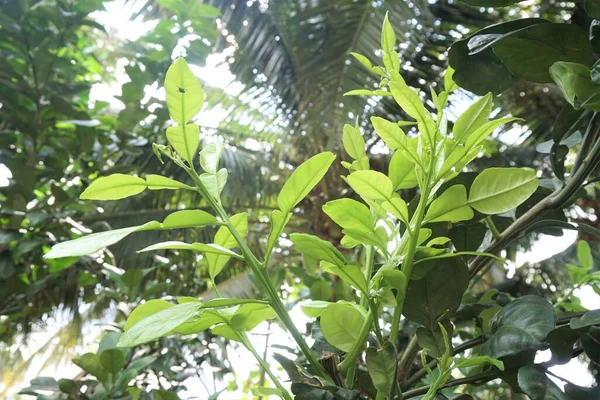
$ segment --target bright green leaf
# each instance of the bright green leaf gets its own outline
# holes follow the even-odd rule
[[[199,145],[200,140],[199,136],[200,134],[198,125],[194,124],[188,124],[181,126],[172,126],[167,128],[166,133],[167,138],[170,144],[177,153],[185,160],[191,164]]]
[[[369,170],[357,171],[351,174],[347,177],[347,181],[354,191],[366,200],[379,201],[385,201],[391,198],[394,190],[392,182],[387,176],[380,172]]]
[[[534,170],[522,168],[489,168],[480,173],[475,179],[470,189],[469,198],[469,204],[478,211],[485,214],[499,214],[513,209],[525,201],[534,193],[538,186],[539,181]]]
[[[300,233],[295,233],[290,235],[290,238],[298,250],[302,253],[316,259],[329,262],[340,267],[345,265],[345,258],[334,245],[329,242],[319,238],[313,235]]]
[[[455,122],[453,130],[453,135],[456,141],[460,143],[464,143],[464,140],[488,121],[492,108],[492,94],[488,93],[474,103],[463,113],[460,116]]]
[[[387,201],[383,202],[382,206],[386,211],[390,213],[403,222],[408,226],[409,220],[408,208],[405,201],[399,197],[395,197]]]
[[[90,234],[76,239],[60,243],[54,246],[51,251],[45,254],[44,258],[50,259],[66,257],[81,256],[92,254],[97,252],[102,249],[118,242],[133,232],[160,228],[160,222],[152,221],[141,225],[102,232]]]
[[[577,246],[577,254],[579,263],[584,269],[589,270],[593,268],[594,264],[591,249],[589,245],[586,241],[580,240]]]
[[[179,189],[194,190],[194,188],[170,178],[165,177],[160,175],[150,174],[146,176],[146,181],[148,189],[151,190],[172,189],[174,190]]]
[[[365,205],[355,200],[347,198],[343,198],[327,202],[323,207],[323,211],[337,224],[343,228],[347,229],[363,231],[374,231],[375,225],[372,214]]]
[[[129,327],[120,338],[118,345],[120,347],[131,347],[157,339],[168,334],[173,331],[178,327],[194,318],[200,309],[200,303],[192,302],[172,306],[151,314]]]
[[[405,134],[401,128],[395,123],[389,121],[383,118],[377,117],[371,117],[371,122],[373,126],[377,133],[385,143],[389,149],[394,149],[405,148],[407,139]]]
[[[320,317],[325,310],[327,306],[334,303],[326,301],[317,300],[313,300],[308,302],[301,305],[301,309],[306,316],[314,318]]]
[[[393,28],[390,22],[388,13],[386,13],[383,24],[382,28],[381,39],[381,48],[384,52],[388,53],[392,52],[394,47],[396,44],[396,36]]]
[[[214,143],[206,146],[201,150],[200,155],[200,164],[204,171],[210,174],[217,174],[219,162],[224,149],[224,146],[220,143]]]
[[[359,340],[359,331],[364,321],[365,317],[355,305],[347,303],[334,303],[329,305],[321,315],[320,325],[323,334],[328,343],[341,350],[346,352],[350,351]]]
[[[325,261],[321,261],[321,268],[325,271],[331,273],[340,277],[343,281],[356,288],[364,294],[368,296],[368,291],[367,282],[360,268],[356,265],[350,264],[341,266]]]
[[[281,190],[277,198],[277,203],[283,214],[289,213],[321,180],[335,159],[335,155],[330,152],[325,152],[314,156],[300,165],[292,174]]]
[[[147,184],[145,180],[141,178],[133,176],[118,173],[99,178],[92,182],[84,192],[80,195],[80,199],[85,200],[114,200],[121,199],[141,193],[147,188]]]
[[[504,372],[504,363],[497,359],[487,356],[472,356],[468,358],[459,359],[455,361],[454,368],[465,368],[483,365],[485,364],[489,364],[494,366],[500,370]]]
[[[213,280],[220,272],[221,272],[230,257],[213,253],[206,253],[206,259],[208,264],[209,274]],[[237,246],[238,244],[234,236],[232,235],[227,226],[222,226],[215,235],[214,242],[216,245],[221,246],[226,249],[231,249]],[[239,213],[231,217],[230,220],[233,225],[242,238],[246,236],[248,228],[247,213]]]
[[[350,125],[346,124],[343,129],[343,134],[342,139],[343,145],[347,153],[354,159],[358,159],[366,155],[365,146],[365,142],[361,134],[359,129]]]
[[[168,68],[165,78],[164,86],[166,91],[166,98],[168,109],[172,119],[176,121],[179,125],[184,125],[196,115],[202,107],[204,100],[204,95],[199,80],[192,72],[184,59],[180,57]],[[183,155],[188,153],[179,153]]]
[[[442,193],[442,195],[433,201],[429,207],[424,221],[431,222],[440,222],[444,221],[453,222],[457,222],[471,219],[474,215],[473,211],[468,204],[467,197],[467,192],[465,186],[461,185],[454,185]]]

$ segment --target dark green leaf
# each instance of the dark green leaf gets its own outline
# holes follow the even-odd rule
[[[395,349],[392,343],[387,340],[380,349],[378,349],[371,347],[366,350],[366,361],[369,374],[376,389],[387,398],[392,398],[391,394],[394,387],[397,365],[397,357]]]
[[[463,294],[467,287],[469,281],[467,268],[462,258],[458,257],[441,261],[422,279],[409,281],[403,312],[404,316],[409,320],[416,322],[432,330],[436,329],[438,321],[449,316],[459,307]]]
[[[549,379],[542,368],[538,366],[532,365],[521,367],[518,372],[518,383],[521,389],[533,400],[570,400],[568,396],[561,391],[552,380]]]
[[[542,298],[534,296],[525,296],[509,303],[492,319],[491,326],[492,335],[482,347],[481,354],[488,355],[494,358],[499,358],[520,353],[524,351],[534,351],[544,348],[547,335],[556,327],[557,316],[552,305]]]

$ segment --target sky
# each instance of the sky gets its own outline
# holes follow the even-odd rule
[[[122,0],[106,3],[106,11],[95,13],[94,17],[112,34],[122,39],[135,40],[153,26],[153,22],[131,21],[130,17],[135,8],[135,2],[130,2],[127,7]],[[557,237],[542,235],[531,251],[518,254],[516,261],[507,267],[513,270],[524,263],[533,263],[541,261],[561,252],[573,244],[577,236],[576,231],[566,231],[563,237]],[[223,63],[223,53],[209,56],[205,67],[191,66],[197,76],[214,86],[224,89],[231,94],[238,92],[241,86]],[[224,388],[228,382],[212,382],[212,373],[208,369],[202,372],[202,379],[198,377],[190,378],[186,383],[188,390],[180,393],[181,399],[205,399],[216,390]],[[294,342],[275,324],[269,324],[265,322],[257,327],[249,336],[254,345],[261,354],[264,350],[265,338],[269,335],[269,343],[287,346]],[[114,97],[120,95],[120,86],[126,82],[126,75],[122,69],[125,64],[120,63],[121,73],[117,75],[117,81],[110,84],[106,83],[96,84],[92,90],[91,101],[102,100],[107,101],[116,109],[123,109],[123,104]],[[593,380],[585,365],[576,359],[565,365],[552,367],[552,371],[574,383],[585,386],[591,384]],[[240,383],[244,381],[253,370],[257,370],[252,354],[241,346],[235,346],[229,354]],[[32,344],[23,351],[32,354],[46,343],[49,337],[53,337],[64,328],[66,317],[58,313],[44,331],[34,332]],[[92,321],[84,325],[84,342],[74,349],[80,353],[96,350],[99,326],[110,321],[113,316],[109,314],[106,321]],[[580,298],[584,307],[591,309],[600,309],[600,298],[589,286],[574,292]],[[226,114],[213,111],[209,113],[200,114],[199,118],[204,126],[217,126]],[[302,331],[308,319],[297,305],[291,312],[292,318]],[[60,377],[75,376],[81,370],[68,363],[60,367]],[[10,173],[4,165],[0,164],[0,186],[7,186]],[[35,362],[23,378],[27,381],[41,373]],[[147,88],[147,95],[164,99],[164,90],[160,88]],[[242,390],[222,394],[219,399],[240,399]],[[522,132],[516,131],[505,137],[505,143],[516,141]],[[269,348],[267,360],[271,365],[278,365],[272,358],[275,349]],[[549,360],[549,351],[538,353],[537,361]],[[466,104],[455,106],[454,112],[466,108]],[[279,370],[278,374],[284,382],[286,374]],[[55,372],[51,369],[42,371],[51,375]],[[552,377],[561,386],[561,382]]]

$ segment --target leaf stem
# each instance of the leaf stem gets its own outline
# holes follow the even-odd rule
[[[207,201],[218,217],[222,219],[239,246],[244,258],[246,262],[251,268],[259,283],[259,289],[265,293],[271,305],[282,323],[287,329],[294,339],[308,362],[319,376],[329,379],[328,375],[316,358],[314,354],[306,342],[289,315],[275,288],[274,288],[264,267],[256,257],[230,220],[221,203],[207,192],[199,176],[193,168],[184,168],[192,178],[198,190]]]
[[[282,392],[282,397],[286,400],[293,400],[287,389],[285,388],[271,370],[269,365],[256,350],[244,332],[240,335],[243,340],[242,342],[246,347],[254,356],[257,360],[263,369],[269,376],[278,389]]]

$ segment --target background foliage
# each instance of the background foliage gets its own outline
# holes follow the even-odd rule
[[[400,42],[398,50],[406,83],[427,92],[430,84],[441,85],[448,59],[457,71],[455,81],[466,89],[451,96],[450,103],[458,112],[474,94],[498,93],[496,116],[511,114],[525,119],[485,143],[485,153],[474,162],[473,173],[491,165],[531,166],[556,180],[573,164],[585,130],[558,137],[577,117],[589,122],[595,108],[583,105],[594,93],[569,92],[550,75],[521,69],[522,57],[509,64],[518,40],[541,37],[564,54],[575,48],[572,61],[591,68],[595,59],[575,52],[588,45],[596,49],[593,1],[569,3],[549,1],[497,2],[510,7],[493,9],[476,1],[291,1],[131,1],[119,3],[124,10],[135,9],[133,18],[150,23],[150,29],[134,40],[125,40],[101,25],[94,13],[104,8],[105,1],[31,0],[3,0],[0,5],[0,161],[13,176],[0,191],[0,353],[4,395],[25,385],[19,379],[32,365],[61,363],[83,355],[83,333],[95,323],[114,333],[137,303],[167,295],[209,296],[206,265],[185,252],[170,251],[160,256],[132,251],[161,240],[203,241],[215,231],[150,232],[137,234],[97,256],[45,261],[42,257],[54,243],[87,232],[135,225],[151,219],[162,220],[171,209],[206,207],[196,195],[150,192],[119,203],[79,201],[78,195],[94,178],[114,173],[160,173],[178,180],[180,171],[155,159],[150,143],[165,141],[163,134],[169,118],[162,96],[156,92],[174,55],[185,54],[189,63],[204,66],[210,53],[217,54],[239,83],[236,91],[210,86],[215,77],[201,74],[209,106],[198,118],[205,144],[221,140],[226,145],[222,162],[230,177],[223,201],[227,210],[250,210],[249,240],[260,252],[269,214],[284,178],[309,155],[329,149],[343,157],[341,146],[343,124],[359,119],[374,169],[386,170],[389,158],[368,123],[372,114],[394,120],[406,117],[392,100],[376,102],[342,94],[358,87],[375,90],[379,81],[348,53],[363,53],[372,63],[380,63],[380,25],[388,11]],[[230,372],[226,344],[205,334],[195,337],[168,338],[126,354],[123,372],[138,375],[137,388],[157,388],[156,399],[182,389],[182,381],[211,364],[222,373]],[[514,273],[495,263],[473,289],[479,301],[492,302],[490,289],[516,296],[537,294],[557,302],[564,312],[580,312],[584,309],[572,292],[573,284],[590,287],[572,265],[580,265],[592,273],[597,269],[593,262],[578,259],[575,245],[561,255],[534,263],[513,264]],[[273,281],[284,285],[285,299],[341,300],[353,298],[347,284],[319,271],[316,264],[298,255],[283,240],[273,257],[274,264],[287,267],[272,270]],[[327,200],[345,195],[347,188],[336,170],[305,200],[292,228],[339,244],[342,232],[320,209]],[[475,57],[460,52],[467,39],[480,28],[519,17],[536,17],[552,21],[512,35],[506,25],[486,31],[506,35],[492,44],[484,42]],[[253,296],[252,278],[240,263],[231,263],[220,277],[221,291],[234,297]],[[570,219],[597,228],[596,186],[592,181],[565,212]],[[123,109],[93,98],[92,87],[101,82],[120,88]],[[540,232],[532,232],[507,246],[507,257],[514,260],[536,242]],[[45,336],[43,342],[55,350],[32,354],[36,332],[55,329],[59,340]],[[509,389],[494,382],[475,389],[473,395],[486,398],[489,389],[510,399]],[[103,379],[81,373],[72,384],[93,386]],[[31,392],[60,386],[61,381],[33,381]],[[595,255],[597,238],[582,231],[579,237],[588,241]],[[542,46],[526,47],[518,53],[536,57]],[[203,123],[203,115],[224,114],[223,121]],[[111,349],[110,334],[97,352],[97,358]],[[502,230],[512,219],[499,216],[494,222]],[[569,111],[562,93],[582,112]],[[553,36],[570,37],[570,41],[547,40]],[[588,365],[597,380],[597,363]],[[559,212],[552,219],[566,221],[565,215]],[[476,229],[471,226],[458,226],[456,231]],[[206,392],[213,394],[227,386],[222,385]],[[535,196],[540,200],[545,194],[543,186]],[[540,376],[535,369],[523,373]]]

